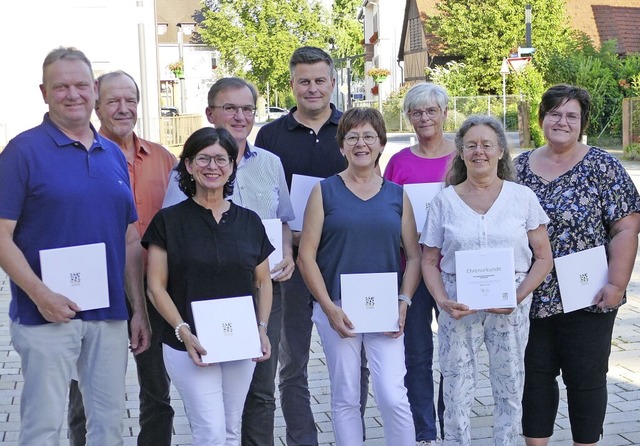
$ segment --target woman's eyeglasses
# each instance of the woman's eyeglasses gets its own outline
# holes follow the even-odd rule
[[[422,110],[418,109],[413,110],[409,113],[410,117],[414,120],[420,120],[425,113],[428,118],[432,119],[438,116],[440,109],[439,107],[433,107],[426,109]]]
[[[560,121],[564,117],[568,124],[576,124],[580,121],[581,117],[580,115],[572,113],[563,114],[556,111],[551,111],[546,114],[545,117],[549,118],[550,121],[556,123]]]
[[[201,167],[208,167],[213,159],[215,164],[219,167],[225,167],[229,165],[231,161],[230,157],[223,155],[210,156],[210,155],[201,154],[193,158],[195,164]]]
[[[350,134],[345,137],[344,140],[347,144],[351,146],[355,146],[361,138],[366,145],[374,144],[378,138],[378,136],[373,134],[367,134],[360,136],[361,135]]]

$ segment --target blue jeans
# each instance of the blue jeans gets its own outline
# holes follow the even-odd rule
[[[273,298],[267,333],[271,346],[271,356],[269,360],[257,363],[245,402],[242,416],[241,441],[241,446],[274,446],[274,416],[276,408],[275,389],[275,378],[277,369],[281,327],[282,311],[281,303],[282,297],[281,289],[282,285],[278,282],[273,282]]]
[[[434,385],[432,368],[434,347],[431,326],[435,302],[426,287],[424,281],[421,281],[413,297],[411,308],[407,311],[404,342],[405,348],[405,363],[407,371],[404,382],[406,387],[416,432],[416,441],[432,441],[437,438],[436,415],[434,403]]]
[[[280,365],[279,376],[280,380],[279,387],[282,410],[286,425],[286,440],[288,446],[318,446],[317,430],[311,409],[307,370],[313,325],[312,318],[311,294],[306,286],[297,267],[291,278],[282,285],[282,324],[279,357]],[[363,353],[361,372],[361,415],[363,415],[366,405],[368,391],[369,373]]]

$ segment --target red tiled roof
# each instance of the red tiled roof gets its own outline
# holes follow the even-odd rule
[[[600,41],[604,42],[611,39],[616,39],[618,44],[617,48],[619,54],[640,53],[640,33],[639,29],[640,21],[640,7],[636,8],[606,6],[594,5],[593,8],[596,25],[600,34]]]
[[[587,34],[593,41],[595,46],[599,47],[604,42],[611,39],[616,39],[618,43],[617,53],[621,54],[640,53],[640,0],[567,0],[566,9],[570,22],[571,27]]]

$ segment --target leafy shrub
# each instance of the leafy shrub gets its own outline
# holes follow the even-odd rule
[[[640,160],[640,143],[631,143],[624,147],[624,151],[623,155],[625,159],[630,160]]]

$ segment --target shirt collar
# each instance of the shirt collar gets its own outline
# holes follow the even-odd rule
[[[290,130],[292,130],[299,126],[304,126],[294,118],[294,113],[298,107],[294,106],[290,111],[284,118],[286,120],[287,128]],[[330,107],[332,111],[332,113],[328,120],[324,123],[322,127],[326,126],[328,122],[329,123],[337,125],[340,119],[342,112],[337,109],[333,103],[330,103]]]
[[[151,153],[144,144],[142,144],[140,139],[136,134],[135,132],[131,132],[133,133],[133,143],[135,148],[136,146],[136,154],[138,154],[142,152],[150,157]],[[105,138],[109,139],[108,138],[104,133],[102,127],[101,127],[98,133]]]
[[[59,128],[55,124],[51,119],[48,112],[43,116],[43,124],[47,132],[58,146],[61,147],[69,145],[74,145],[78,142],[72,139],[68,136]],[[95,146],[100,149],[104,149],[102,137],[98,133],[92,123],[88,123],[94,136],[94,141],[92,145],[89,149],[93,148]]]
[[[257,157],[258,153],[255,149],[255,146],[254,146],[247,141],[246,144],[245,152],[244,153],[243,158],[247,160],[253,157]]]

